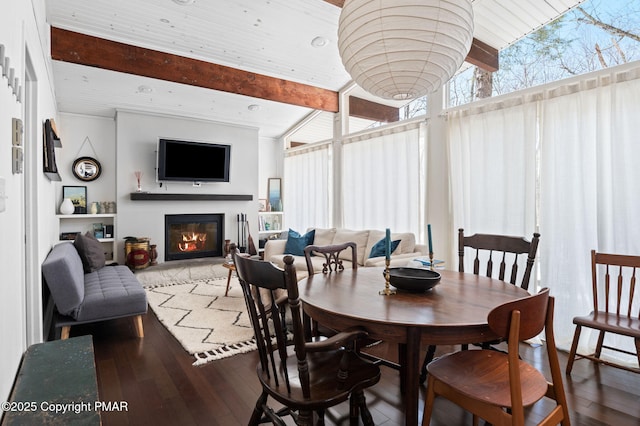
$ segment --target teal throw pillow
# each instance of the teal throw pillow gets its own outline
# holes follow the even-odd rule
[[[386,255],[385,248],[385,239],[382,239],[375,244],[372,248],[370,253],[369,258],[384,256]],[[401,240],[395,240],[391,242],[391,253],[393,253],[400,243]]]
[[[313,243],[315,235],[315,229],[310,231],[303,235],[301,235],[297,232],[291,229],[289,229],[287,241],[285,247],[284,253],[293,255],[298,256],[304,256],[304,248],[308,245],[314,244]]]

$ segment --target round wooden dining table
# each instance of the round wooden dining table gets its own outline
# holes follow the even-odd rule
[[[353,327],[360,327],[366,330],[371,338],[398,344],[401,381],[404,391],[405,415],[406,425],[418,425],[420,352],[427,345],[441,345],[468,344],[492,340],[498,337],[488,328],[487,315],[492,309],[504,303],[529,295],[528,291],[502,281],[468,273],[440,270],[441,280],[434,288],[423,293],[411,293],[398,290],[394,295],[380,295],[379,291],[385,289],[384,268],[365,267],[354,270],[314,275],[299,281],[299,288],[304,310],[312,318],[322,324],[336,330],[343,330]]]

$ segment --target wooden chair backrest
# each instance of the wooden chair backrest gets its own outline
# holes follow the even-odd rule
[[[295,269],[287,271],[278,268],[269,262],[241,256],[234,252],[234,262],[239,281],[243,292],[249,316],[254,332],[262,370],[277,381],[279,376],[278,371],[286,373],[287,345],[287,338],[285,329],[282,319],[281,310],[285,308],[284,301],[278,290],[287,290],[287,281],[292,273],[295,282]],[[276,365],[275,353],[278,353],[281,361],[281,365]],[[290,389],[288,378],[285,373],[286,389]]]
[[[340,254],[345,250],[350,249],[351,251],[351,257],[352,269],[356,269],[358,265],[357,260],[357,244],[354,242],[347,242],[341,244],[321,246],[311,245],[305,247],[304,251],[308,273],[312,275],[315,273],[311,257],[314,255],[323,255],[325,259],[322,272],[324,273],[337,272],[344,270],[342,260],[344,256]]]
[[[503,338],[511,338],[512,314],[517,311],[520,317],[520,323],[517,331],[518,337],[515,342],[526,340],[535,337],[544,329],[546,320],[547,307],[549,296],[549,288],[544,288],[537,294],[505,303],[493,309],[488,316],[488,324],[492,331]]]
[[[551,414],[547,416],[542,424],[557,424],[559,419],[564,418],[568,423],[568,410],[553,330],[554,298],[549,295],[549,288],[544,288],[538,294],[504,304],[492,310],[488,317],[489,326],[497,334],[504,337],[508,337],[508,356],[509,378],[513,424],[524,424],[524,417],[523,396],[528,393],[536,394],[540,391],[545,392],[548,397],[555,399],[558,405]],[[539,334],[544,329],[545,333],[545,343],[548,361],[551,372],[551,380],[546,382],[545,389],[522,387],[523,376],[532,375],[533,369],[520,369],[519,364],[519,342],[529,339]],[[502,377],[496,379],[502,381]]]
[[[480,250],[484,250],[489,251],[489,258],[487,262],[486,276],[493,277],[493,253],[498,252],[501,258],[499,262],[498,279],[505,281],[507,265],[507,254],[513,254],[513,261],[508,281],[512,284],[516,285],[518,270],[518,255],[525,254],[527,255],[525,270],[519,286],[524,289],[528,289],[529,284],[538,246],[540,234],[535,232],[531,241],[528,241],[522,237],[509,236],[490,234],[476,234],[469,236],[464,236],[464,229],[460,228],[458,237],[459,267],[459,272],[464,272],[464,257],[465,247],[469,247],[475,249],[474,267],[473,273],[477,275],[480,274]]]
[[[591,250],[593,306],[594,312],[602,311],[630,318],[635,317],[640,319],[640,309],[636,308],[638,313],[633,314],[634,301],[640,304],[637,300],[636,283],[636,272],[640,267],[640,256],[599,253]],[[604,300],[599,299],[599,292],[603,296]],[[605,274],[600,275],[599,270]]]

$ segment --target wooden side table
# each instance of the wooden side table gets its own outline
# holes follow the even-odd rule
[[[227,262],[223,263],[223,267],[229,270],[228,275],[227,283],[226,285],[225,298],[228,294],[228,292],[230,288],[230,282],[233,272],[236,271],[235,264],[231,263],[225,263]]]

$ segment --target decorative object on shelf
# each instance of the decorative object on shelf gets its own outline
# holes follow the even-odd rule
[[[150,265],[152,266],[157,265],[157,259],[158,255],[157,250],[157,245],[155,244],[151,244],[150,247],[149,253],[150,261]]]
[[[59,210],[60,214],[67,215],[73,214],[75,209],[74,205],[71,200],[70,198],[64,198],[61,204],[60,205]]]
[[[259,210],[260,212],[264,212],[267,211],[267,200],[265,199],[260,199],[258,200],[259,204]]]
[[[268,183],[268,202],[271,207],[271,211],[280,211],[278,207],[282,207],[281,200],[282,180],[279,178],[269,178]]]
[[[104,225],[101,223],[94,223],[92,224],[93,230],[93,234],[96,239],[100,239],[104,238]]]
[[[137,184],[136,192],[142,192],[141,179],[142,175],[143,175],[142,171],[135,171],[134,174],[136,178]]]
[[[97,214],[100,212],[102,212],[102,210],[100,207],[98,202],[92,202],[90,205],[89,213],[92,214]]]
[[[473,38],[473,12],[471,0],[450,1],[444,0],[350,0],[345,2],[340,14],[338,32],[338,49],[345,68],[356,83],[369,93],[387,99],[403,100],[417,98],[436,91],[453,76],[463,63],[470,49]]]
[[[73,204],[74,208],[73,214],[87,214],[87,186],[63,186],[63,198],[69,198]]]

